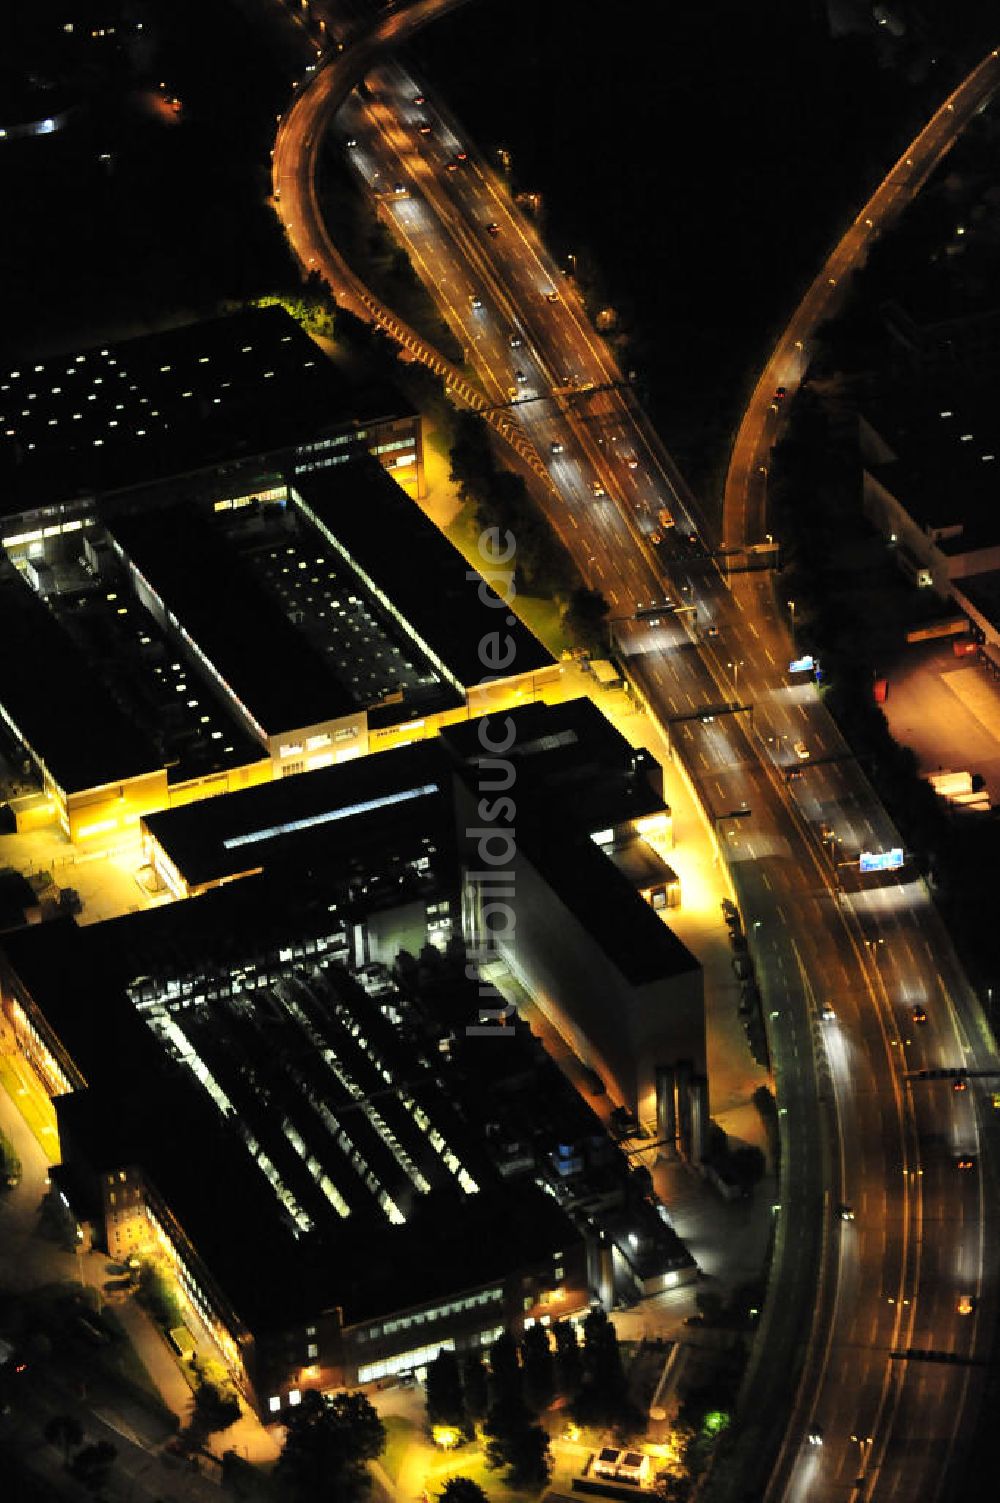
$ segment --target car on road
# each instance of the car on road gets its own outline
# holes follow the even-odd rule
[[[523,347],[524,342],[522,337],[519,333],[514,333],[509,336],[509,347],[514,349]]]
[[[659,545],[662,541],[662,535],[657,531],[650,532],[650,541],[654,546]]]
[[[810,752],[803,741],[799,740],[794,743],[793,749],[797,757],[801,760],[808,760],[810,756]]]
[[[423,106],[426,102],[425,96],[419,94],[413,98],[412,103],[416,106]]]
[[[478,295],[472,294],[470,296],[470,305],[473,310],[481,310],[483,307],[482,299]]]
[[[564,445],[558,441],[552,441],[550,445],[550,452],[554,455],[561,455],[564,451]]]
[[[976,1160],[974,1156],[970,1154],[963,1154],[956,1158],[956,1168],[961,1171],[970,1171],[974,1169],[976,1164]]]
[[[347,148],[352,149],[357,147],[358,143],[356,137],[352,137],[347,139],[346,144]]]
[[[453,173],[458,170],[458,163],[453,160],[446,163],[446,172]]]
[[[593,495],[598,498],[603,497],[607,494],[602,483],[597,480],[593,480],[590,487]]]
[[[705,635],[709,638],[718,638],[719,634],[719,628],[715,625],[710,625],[706,627]]]
[[[836,1012],[831,1003],[827,1002],[821,1006],[820,1012],[820,1016],[823,1021],[832,1021],[836,1019]]]
[[[810,1446],[821,1447],[824,1443],[824,1439],[823,1434],[820,1428],[814,1424],[807,1433],[807,1441]]]
[[[499,236],[500,230],[499,224],[495,222],[492,222],[487,225],[487,232],[490,236],[495,237]]]
[[[633,457],[628,459],[627,463],[629,469],[634,471],[638,469],[638,460]]]
[[[964,1316],[968,1316],[972,1314],[976,1307],[976,1301],[975,1296],[968,1294],[963,1294],[959,1296],[956,1308],[959,1315]]]
[[[515,373],[516,382],[520,385],[526,385],[528,381],[526,373],[518,369]]]
[[[964,1092],[968,1090],[968,1083],[964,1076],[959,1075],[953,1082],[953,1090],[956,1092]]]
[[[803,768],[793,765],[786,770],[786,781],[800,780],[803,775]]]
[[[559,300],[559,294],[555,290],[551,290],[545,293],[545,299],[548,303],[553,304],[557,303]]]
[[[463,150],[459,150],[456,154],[455,159],[457,163],[461,163],[467,161],[468,154]]]
[[[914,1005],[911,1011],[912,1020],[915,1024],[920,1025],[926,1024],[927,1020],[927,1014],[925,1009],[919,1005]]]
[[[393,185],[393,193],[399,196],[405,196],[407,193],[407,189],[405,184],[401,182],[398,182]]]
[[[837,1206],[837,1212],[841,1221],[849,1222],[855,1220],[855,1212],[852,1206],[846,1203],[842,1203]]]
[[[714,723],[715,718],[713,714],[709,713],[704,713],[700,715],[700,723],[705,724],[710,724]]]
[[[418,133],[424,136],[427,136],[431,134],[432,128],[429,122],[423,121],[418,124]]]
[[[658,520],[660,525],[663,529],[667,529],[671,528],[675,525],[673,517],[668,508],[662,506],[658,512]]]

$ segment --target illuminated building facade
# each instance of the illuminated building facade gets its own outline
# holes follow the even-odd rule
[[[560,667],[520,621],[503,622],[504,666],[480,660],[478,645],[496,636],[502,603],[374,459],[355,455],[350,464],[252,494],[236,494],[223,480],[192,498],[184,486],[129,493],[47,528],[47,562],[13,548],[7,583],[0,581],[0,608],[12,647],[0,668],[0,715],[14,749],[34,764],[57,817],[73,841],[127,839],[142,814],[323,767],[435,733],[441,725],[490,707],[536,697],[559,679]],[[83,754],[74,728],[89,723],[101,756]]]
[[[607,1043],[612,1031],[662,1064],[691,1052],[687,971],[670,933],[595,844],[589,827],[670,829],[655,765],[635,756],[586,701],[513,713],[526,827],[516,911],[524,923],[524,944],[481,943],[481,883],[464,813],[479,770],[458,733],[145,818],[146,855],[180,901],[85,929],[63,920],[8,936],[0,986],[8,1030],[54,1100],[62,1163],[57,1177],[75,1212],[114,1257],[157,1251],[172,1267],[196,1322],[207,1328],[264,1414],[278,1414],[298,1402],[304,1387],[366,1382],[423,1366],[442,1346],[465,1350],[486,1344],[501,1330],[584,1312],[591,1301],[667,1287],[694,1276],[694,1265],[586,1105],[482,973],[499,958],[533,975],[550,945],[532,926],[579,918],[579,896],[548,889],[539,846],[562,839],[606,913],[582,957],[605,989],[603,1018],[558,983],[539,1005],[564,1009],[563,1026],[626,1104],[636,1068]],[[640,986],[609,941],[609,926],[643,947]]]
[[[631,1110],[654,1119],[656,1069],[682,1062],[699,1078],[706,1068],[702,967],[643,897],[648,879],[645,869],[633,881],[615,865],[614,847],[640,841],[655,857],[671,840],[671,818],[662,796],[662,772],[648,753],[634,751],[586,699],[553,706],[534,705],[444,728],[439,737],[340,768],[144,818],[141,827],[145,858],[174,896],[196,895],[261,871],[294,883],[305,868],[369,910],[351,943],[351,964],[392,960],[400,948],[418,949],[426,932],[442,949],[453,936],[506,964],[588,1068],[602,1078]],[[502,853],[509,828],[497,819],[503,788],[510,788],[517,818],[508,861],[490,867],[480,842],[495,836],[490,853]],[[511,742],[502,757],[482,751],[485,726]],[[363,852],[369,877],[352,884],[350,863],[354,852]],[[493,924],[490,905],[510,909],[509,922]]]
[[[167,1261],[184,1293],[190,1328],[210,1334],[264,1415],[281,1413],[307,1387],[333,1388],[421,1366],[441,1347],[479,1347],[559,1291],[559,1307],[582,1312],[589,1303],[583,1233],[533,1175],[505,1176],[487,1151],[483,1126],[457,1105],[442,1028],[384,966],[348,970],[351,925],[340,912],[294,916],[265,878],[186,903],[80,930],[71,921],[13,936],[0,981],[5,1016],[19,1014],[44,1043],[47,1055],[74,1061],[54,1084],[61,1158],[58,1181],[79,1219],[92,1223],[95,1241],[115,1257],[155,1255]],[[456,984],[469,1010],[479,995],[459,967]]]

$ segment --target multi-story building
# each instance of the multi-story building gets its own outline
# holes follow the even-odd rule
[[[184,897],[263,872],[301,890],[333,882],[344,906],[367,906],[367,918],[349,937],[351,964],[392,963],[402,948],[417,953],[426,932],[442,947],[453,937],[509,968],[588,1068],[632,1111],[654,1119],[656,1069],[683,1064],[689,1076],[705,1076],[705,1042],[702,974],[700,965],[607,854],[626,835],[661,848],[670,837],[670,814],[662,799],[662,772],[646,752],[634,752],[586,699],[555,706],[534,705],[445,728],[438,738],[351,764],[142,819],[145,858],[171,892]],[[500,756],[486,752],[484,738],[510,742]],[[504,1026],[505,1010],[485,1028]],[[512,829],[507,807],[517,810]]]
[[[560,667],[381,466],[353,446],[293,482],[271,476],[252,494],[235,488],[228,469],[71,505],[76,513],[6,538],[8,579],[0,582],[0,610],[12,648],[0,666],[0,716],[21,757],[33,763],[56,817],[73,840],[114,840],[133,832],[141,814],[339,761],[432,733],[443,723],[504,703],[536,697],[559,678]],[[504,667],[481,648],[497,638],[501,619]],[[78,728],[92,721],[87,756],[80,751]]]

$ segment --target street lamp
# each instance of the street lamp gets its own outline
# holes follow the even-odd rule
[[[861,1436],[852,1433],[850,1439],[859,1446],[860,1473],[859,1480],[863,1480],[867,1466],[874,1437],[868,1436]]]
[[[794,600],[789,600],[786,602],[790,615],[792,625],[794,629],[796,604]]]
[[[736,660],[727,664],[727,667],[732,671],[734,696],[738,696],[738,676],[739,670],[744,664],[744,660]]]
[[[567,261],[571,263],[574,279],[577,275],[577,259],[575,253],[567,253]]]

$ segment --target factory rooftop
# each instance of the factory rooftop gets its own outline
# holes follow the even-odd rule
[[[457,687],[469,688],[489,676],[510,677],[552,666],[552,656],[510,610],[504,609],[497,595],[472,578],[464,558],[374,460],[361,457],[342,467],[296,478],[297,503],[372,594],[391,605],[391,612],[416,638],[436,667]],[[480,656],[481,643],[499,633],[499,646]],[[503,670],[491,668],[491,660],[510,658]]]
[[[364,985],[324,956],[282,951],[282,964],[267,971],[237,962],[238,936],[245,936],[250,957],[261,950],[256,923],[268,924],[274,895],[262,878],[160,910],[81,929],[62,921],[11,937],[7,961],[86,1081],[86,1087],[56,1099],[70,1174],[78,1154],[100,1171],[138,1163],[158,1191],[244,1322],[257,1331],[285,1327],[339,1304],[349,1324],[484,1284],[555,1253],[573,1239],[571,1227],[552,1199],[528,1181],[505,1182],[450,1097],[441,1056],[425,1054],[418,1032],[407,1026],[408,1002],[387,976]],[[180,983],[195,962],[195,990],[181,998]],[[189,925],[208,944],[199,956]]]
[[[455,822],[449,763],[437,741],[428,741],[314,771],[307,776],[272,781],[219,798],[145,816],[143,826],[192,889],[260,870],[298,884],[318,871],[348,873],[360,868],[361,858],[369,870],[392,862],[393,855],[420,848],[423,840],[437,858],[453,843]]]
[[[556,705],[529,703],[509,712],[514,737],[504,755],[515,764],[519,792],[530,792],[545,804],[551,816],[581,833],[590,834],[661,811],[667,812],[662,797],[662,772],[648,751],[633,748],[589,699],[582,696]],[[442,729],[441,738],[458,761],[473,769],[485,757],[488,761],[496,755],[484,750],[477,722],[458,722]]]
[[[373,419],[413,413],[409,403],[388,386],[360,391],[281,307],[251,309],[122,342],[0,368],[0,493],[4,515],[82,495],[98,495],[305,443],[318,434]]]
[[[991,387],[965,382],[956,374],[928,389],[925,385],[910,386],[882,383],[874,397],[862,409],[865,418],[898,457],[883,464],[867,464],[866,469],[889,490],[916,523],[930,532],[940,528],[961,527],[956,536],[935,538],[935,544],[944,554],[961,553],[1000,541],[998,506],[1000,499],[1000,429]]]
[[[157,771],[163,762],[155,746],[122,711],[74,640],[25,581],[12,572],[0,581],[0,639],[3,643],[3,661],[0,667],[0,706],[20,737],[43,761],[53,779],[66,794]]]
[[[352,714],[358,706],[331,671],[324,657],[295,629],[279,605],[262,587],[222,536],[196,508],[180,506],[141,513],[125,512],[106,519],[111,541],[178,622],[200,655],[266,736]]]

